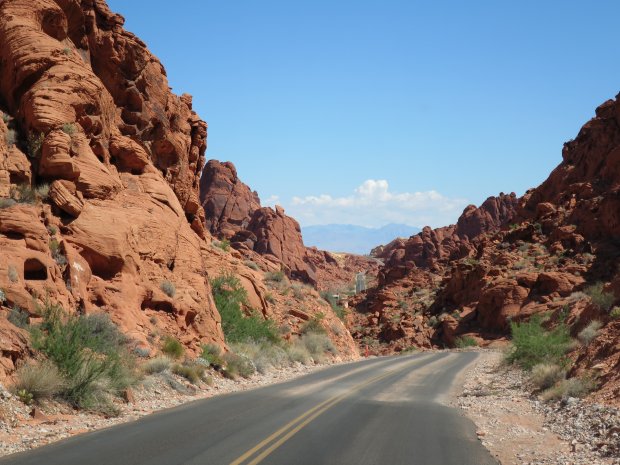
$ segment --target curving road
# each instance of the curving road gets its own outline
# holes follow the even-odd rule
[[[374,359],[331,367],[291,381],[262,388],[193,402],[180,407],[154,414],[136,421],[76,437],[28,452],[0,459],[0,465],[253,465],[395,465],[498,465],[477,439],[475,425],[456,410],[440,403],[448,394],[460,372],[478,356],[474,352],[456,353],[443,352]]]

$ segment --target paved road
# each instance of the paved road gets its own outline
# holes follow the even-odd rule
[[[0,459],[0,465],[178,465],[349,465],[497,465],[495,461],[477,439],[474,425],[456,411],[439,403],[448,393],[457,375],[478,356],[474,353],[450,353],[444,352],[374,359],[331,367],[291,381],[254,390],[197,401],[126,424],[76,437],[29,452]]]

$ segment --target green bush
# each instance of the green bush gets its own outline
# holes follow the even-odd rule
[[[17,370],[14,375],[15,381],[12,387],[13,392],[17,393],[21,391],[28,393],[31,396],[22,396],[26,399],[30,398],[36,401],[51,398],[60,394],[66,388],[66,383],[57,366],[50,362],[43,362],[39,363],[33,363],[25,365]]]
[[[511,327],[513,343],[513,348],[507,355],[508,362],[517,364],[527,370],[531,370],[535,365],[543,363],[554,364],[562,366],[566,364],[565,354],[571,342],[568,328],[565,323],[561,322],[552,330],[546,330],[543,326],[542,316],[536,315],[527,322],[519,323],[511,323]]]
[[[175,359],[182,357],[185,351],[184,347],[179,340],[171,336],[164,336],[162,344],[162,352],[167,355]]]
[[[455,346],[458,348],[477,347],[478,345],[477,340],[470,336],[460,336],[462,337],[457,337],[455,341]]]
[[[160,373],[168,369],[171,365],[171,361],[169,357],[165,356],[160,356],[149,360],[144,363],[141,368],[144,373],[150,375]]]
[[[264,319],[259,313],[253,312],[248,316],[243,315],[242,306],[247,306],[247,293],[238,279],[232,275],[223,275],[211,281],[214,299],[222,320],[222,329],[228,343],[245,342],[252,340],[257,341],[267,340],[275,343],[279,341],[277,329],[272,321]]]
[[[591,302],[599,308],[600,310],[609,312],[615,299],[614,294],[610,292],[604,291],[604,284],[600,282],[586,288],[584,291],[591,299]]]
[[[217,247],[226,252],[230,250],[230,241],[226,239],[222,239],[224,240],[214,241],[213,240],[213,244]]]
[[[541,363],[543,364],[538,364],[533,367],[530,376],[530,380],[535,387],[542,390],[549,389],[557,383],[565,378],[566,373],[565,369],[559,366],[560,365]]]
[[[167,280],[163,280],[160,285],[160,289],[169,297],[172,298],[174,297],[176,293],[176,289],[175,285],[171,282]]]
[[[32,330],[33,347],[47,356],[57,367],[67,383],[62,393],[63,397],[77,407],[98,411],[108,414],[114,413],[109,400],[110,395],[116,395],[136,381],[134,373],[134,359],[127,350],[127,339],[109,319],[106,314],[80,315],[66,315],[61,307],[47,301],[43,313],[43,323]]]
[[[610,317],[613,319],[620,319],[620,308],[619,306],[615,306],[617,307],[612,308],[610,312]]]
[[[577,337],[581,343],[585,346],[589,345],[589,344],[597,335],[602,326],[601,322],[597,320],[593,320],[581,331],[579,333]]]

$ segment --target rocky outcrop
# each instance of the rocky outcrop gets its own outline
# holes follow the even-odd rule
[[[355,272],[352,267],[343,266],[330,254],[305,247],[298,222],[286,214],[282,207],[261,207],[258,195],[254,192],[238,178],[236,169],[232,163],[211,160],[205,165],[200,184],[200,198],[206,214],[205,227],[218,238],[228,240],[233,248],[241,253],[245,258],[254,262],[266,271],[283,270],[290,278],[304,282],[325,290],[346,287],[352,280],[356,272],[362,271],[376,272],[376,261],[360,257],[352,258],[351,263],[356,261]]]
[[[204,167],[200,182],[200,200],[205,212],[205,226],[213,235],[224,238],[229,239],[237,232],[246,230],[253,213],[261,207],[259,198],[257,193],[251,191],[249,187],[239,180],[235,166],[229,162],[222,163],[216,160],[210,160]]]
[[[620,99],[605,102],[597,109],[595,118],[584,125],[576,139],[565,144],[560,164],[542,185],[529,191],[519,200],[512,195],[488,199],[479,209],[467,207],[456,225],[434,230],[427,228],[409,240],[397,240],[375,251],[386,263],[379,273],[378,285],[350,302],[357,309],[350,327],[360,328],[352,334],[359,341],[378,340],[374,352],[388,353],[414,346],[455,346],[460,338],[467,337],[481,345],[495,344],[509,336],[509,322],[525,320],[536,314],[551,315],[550,325],[562,318],[568,323],[574,337],[593,320],[599,320],[603,326],[591,344],[578,346],[571,355],[575,362],[570,375],[596,377],[600,389],[593,395],[596,400],[617,403],[620,381],[617,374],[618,358],[618,326],[609,310],[620,303],[620,279],[618,272],[620,225]],[[584,292],[596,283],[609,304],[602,308]]]
[[[479,207],[472,205],[467,206],[455,225],[433,229],[426,227],[418,234],[406,240],[400,238],[380,249],[374,249],[377,257],[383,259],[388,267],[397,267],[401,266],[412,267],[435,268],[439,263],[460,258],[467,255],[474,247],[473,242],[482,235],[495,231],[514,216],[518,202],[517,196],[513,193],[508,195],[501,193],[496,197],[490,197]]]
[[[62,304],[68,311],[107,312],[138,344],[146,347],[159,344],[153,334],[174,334],[192,350],[207,342],[224,343],[205,265],[210,250],[205,239],[204,216],[198,197],[198,187],[206,146],[207,125],[192,111],[191,96],[178,97],[170,92],[164,68],[137,37],[123,29],[124,18],[111,12],[104,1],[50,0],[9,0],[0,3],[0,111],[0,250],[0,287],[5,295],[4,311],[18,306],[35,319],[45,298]],[[24,343],[18,338],[1,352],[15,362]],[[176,292],[170,297],[159,288],[164,281],[173,282]],[[6,373],[10,364],[1,364]]]

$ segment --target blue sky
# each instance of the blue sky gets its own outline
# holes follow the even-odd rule
[[[126,28],[138,35],[163,62],[174,92],[193,94],[195,110],[209,123],[208,157],[235,162],[242,180],[258,191],[264,203],[277,201],[303,224],[350,223],[376,227],[389,222],[439,226],[455,221],[467,203],[480,204],[487,196],[513,191],[520,195],[542,182],[561,159],[562,142],[574,137],[583,123],[593,116],[595,107],[620,91],[617,31],[620,2],[608,0],[588,1],[415,1],[315,0],[311,1],[239,0],[231,1],[189,0],[173,3],[161,0],[108,0],[112,9],[126,16]]]

